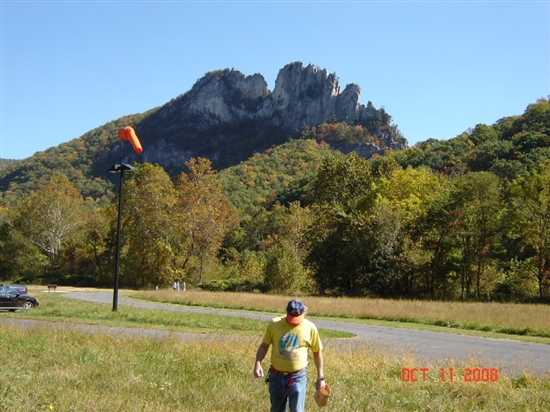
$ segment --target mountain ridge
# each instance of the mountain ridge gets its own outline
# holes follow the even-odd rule
[[[148,162],[160,165],[173,176],[184,169],[184,163],[194,157],[205,157],[211,160],[214,168],[219,170],[235,165],[257,153],[299,137],[304,130],[325,123],[349,123],[360,128],[359,138],[351,142],[341,140],[332,142],[335,148],[348,152],[357,148],[363,156],[368,157],[386,150],[406,148],[407,142],[384,109],[375,109],[370,100],[366,106],[359,103],[360,89],[358,85],[350,84],[341,93],[337,76],[315,66],[295,62],[287,65],[279,71],[274,89],[270,91],[264,78],[259,74],[247,76],[233,69],[213,71],[198,79],[191,89],[163,105],[142,113],[124,116],[91,130],[80,137],[12,163],[0,170],[0,190],[4,203],[11,202],[21,195],[39,187],[55,173],[65,173],[85,197],[97,199],[112,195],[111,188],[116,179],[105,171],[114,163]],[[125,126],[133,126],[143,146],[143,153],[138,154],[118,139],[117,130]]]
[[[287,64],[279,72],[272,92],[267,87],[267,83],[261,74],[246,76],[239,71],[228,69],[210,72],[196,82],[190,90],[162,106],[135,128],[144,141],[144,147],[148,147],[141,159],[137,156],[126,159],[157,163],[167,168],[181,166],[183,160],[196,156],[209,157],[215,165],[218,159],[224,155],[220,150],[197,143],[191,146],[193,150],[181,150],[180,143],[211,133],[212,129],[218,129],[219,144],[223,149],[242,142],[242,129],[235,133],[235,129],[240,126],[258,134],[276,130],[284,137],[257,148],[262,151],[274,144],[283,143],[287,138],[297,137],[302,129],[328,122],[347,122],[365,125],[379,148],[403,149],[409,146],[395,126],[391,125],[391,117],[383,109],[377,110],[370,101],[365,105],[359,104],[360,88],[354,84],[348,84],[342,93],[336,75],[311,64],[306,66],[299,62]],[[227,167],[237,163],[220,161],[220,166]],[[247,153],[245,159],[253,153]],[[237,159],[240,153],[236,150]]]

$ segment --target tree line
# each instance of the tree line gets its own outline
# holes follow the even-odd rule
[[[550,267],[550,104],[545,98],[529,106],[523,116],[503,119],[492,126],[480,125],[447,142],[427,141],[405,151],[391,151],[370,160],[328,149],[322,136],[278,146],[237,166],[217,173],[206,158],[191,159],[183,172],[173,179],[161,166],[149,164],[136,165],[136,172],[129,173],[123,189],[122,238],[120,274],[120,286],[135,288],[167,287],[176,280],[211,290],[256,290],[275,293],[298,293],[395,298],[502,300],[546,299],[548,293]],[[113,281],[118,199],[107,204],[82,195],[67,177],[60,173],[0,215],[0,265],[4,278],[38,283],[42,281],[80,285],[111,286]],[[325,127],[332,133],[356,133],[356,127]],[[308,162],[303,155],[307,152],[314,161]],[[268,160],[277,166],[266,167]]]

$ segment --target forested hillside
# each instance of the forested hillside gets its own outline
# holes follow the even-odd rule
[[[523,115],[519,116],[504,117],[491,126],[480,124],[458,136],[452,139],[439,141],[432,139],[418,144],[411,148],[400,153],[395,157],[402,167],[410,166],[415,167],[425,166],[436,172],[441,172],[447,175],[459,175],[469,172],[487,171],[494,173],[502,179],[509,181],[533,169],[550,158],[550,129],[548,107],[548,100],[542,99],[539,102],[529,105]]]
[[[22,198],[39,189],[49,181],[55,175],[67,177],[85,199],[107,205],[113,196],[113,176],[106,172],[115,163],[120,163],[120,156],[126,156],[131,148],[121,145],[117,133],[119,128],[137,123],[148,114],[145,114],[126,116],[92,130],[80,137],[60,145],[35,154],[31,157],[13,163],[0,171],[0,204],[4,207],[10,207],[17,203]]]
[[[10,166],[15,162],[17,162],[16,160],[4,159],[0,159],[0,170],[3,169],[4,169]]]
[[[286,204],[298,200],[303,200],[307,183],[312,180],[318,168],[327,157],[334,155],[335,151],[327,144],[310,139],[299,139],[266,150],[263,154],[257,153],[248,160],[219,172],[223,190],[230,202],[242,217],[253,216],[263,209],[270,209],[276,202]]]
[[[216,172],[208,158],[191,158],[177,175],[151,163],[136,164],[124,187],[123,234],[121,261],[121,286],[143,288],[168,285],[175,280],[186,281],[188,286],[217,289],[399,298],[523,301],[547,299],[550,273],[550,103],[546,98],[528,106],[524,114],[501,119],[493,125],[478,125],[456,137],[443,141],[429,140],[406,150],[383,150],[369,159],[333,149],[341,139],[351,141],[357,136],[368,144],[367,134],[358,125],[336,122],[306,128],[300,138],[257,152],[250,159]],[[18,186],[11,185],[5,196],[14,198],[2,215],[0,231],[0,268],[5,279],[32,282],[49,282],[108,286],[112,284],[115,244],[117,199],[110,193],[101,201],[86,201],[77,185],[79,173],[75,168],[74,175],[39,176],[39,170],[29,168],[28,173],[37,173],[35,182],[47,182],[28,193],[14,194]],[[97,148],[103,134],[95,132],[85,143]],[[59,169],[72,171],[73,164],[59,164]],[[85,164],[87,159],[73,160]]]

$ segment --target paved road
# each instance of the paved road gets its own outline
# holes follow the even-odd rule
[[[550,378],[550,345],[520,342],[407,329],[317,319],[310,317],[319,328],[348,332],[357,336],[352,339],[324,339],[325,349],[338,351],[351,350],[365,350],[378,351],[398,356],[404,354],[414,357],[418,363],[414,366],[418,368],[426,367],[447,368],[452,367],[451,360],[465,361],[465,367],[478,368],[498,368],[501,376],[517,376],[525,372]],[[183,312],[189,312],[236,317],[245,317],[262,321],[270,320],[272,315],[164,304],[126,300],[122,293],[119,297],[118,305]],[[122,328],[82,325],[64,325],[58,326],[111,333],[152,337],[174,336],[184,339],[207,339],[212,335],[187,332],[180,333],[146,329]],[[107,303],[112,303],[112,293],[100,292],[75,292],[66,294],[68,298]],[[40,322],[27,321],[24,325],[32,327]],[[259,337],[255,337],[255,341],[259,342]],[[21,320],[16,321],[21,324]]]

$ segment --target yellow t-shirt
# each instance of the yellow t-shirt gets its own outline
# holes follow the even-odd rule
[[[322,345],[317,328],[313,323],[306,319],[296,326],[290,325],[286,320],[286,315],[272,319],[267,328],[262,341],[268,345],[272,345],[271,352],[271,364],[276,370],[284,372],[293,372],[305,368],[308,362],[308,347],[314,352],[318,352],[322,350]]]

